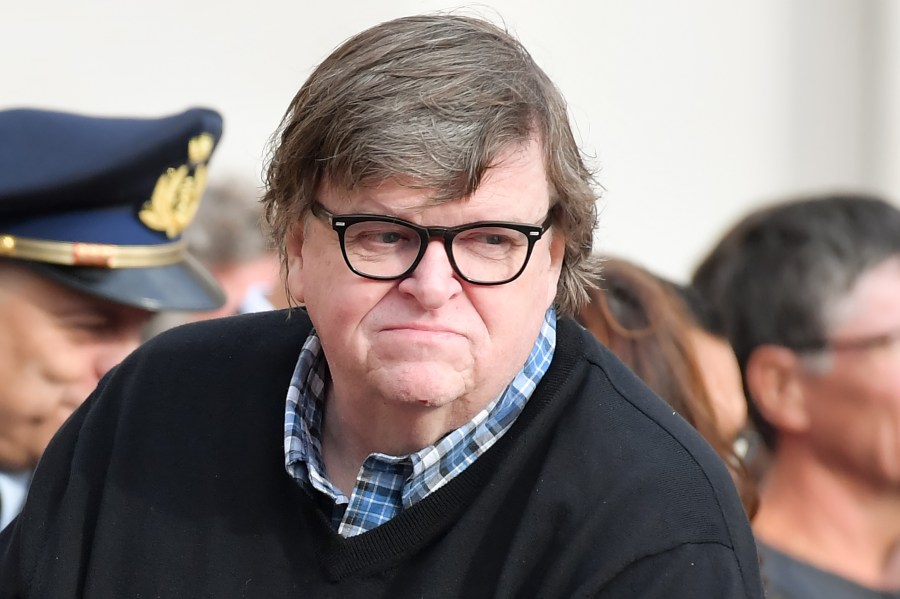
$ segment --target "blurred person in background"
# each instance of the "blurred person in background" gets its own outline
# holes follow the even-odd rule
[[[704,386],[712,404],[717,426],[725,439],[735,440],[747,427],[748,409],[740,371],[734,351],[715,312],[694,287],[661,279],[665,283],[671,286],[687,311],[688,319],[687,334],[695,357],[700,367],[700,372]]]
[[[696,269],[692,282],[718,309],[738,357],[750,401],[750,415],[772,454],[762,486],[760,509],[754,521],[769,597],[776,599],[880,599],[900,596],[900,211],[881,198],[850,194],[830,194],[783,202],[751,213],[729,230]]]
[[[277,251],[269,245],[262,227],[264,216],[258,193],[249,183],[234,179],[209,184],[206,194],[207,201],[201,204],[193,224],[184,234],[190,253],[202,262],[218,281],[226,296],[226,303],[219,310],[191,314],[192,319],[206,318],[284,308],[288,305],[284,284],[280,276],[280,263]]]
[[[590,302],[580,309],[576,319],[618,356],[655,392],[702,434],[731,470],[748,515],[753,516],[758,505],[755,486],[734,446],[735,439],[746,423],[746,408],[739,371],[730,346],[704,331],[684,302],[688,289],[664,280],[632,262],[617,258],[606,258],[604,262],[603,273],[595,288],[589,290]],[[699,298],[695,297],[695,309],[702,307]]]
[[[769,457],[765,445],[748,416],[749,408],[739,364],[721,318],[711,303],[692,285],[661,279],[676,291],[691,317],[689,336],[700,367],[705,386],[715,408],[717,422],[726,439],[732,440],[732,446],[742,461],[746,471],[758,486],[767,465]]]
[[[280,261],[277,251],[270,246],[263,229],[263,211],[258,192],[248,181],[234,177],[210,182],[191,226],[182,234],[189,252],[213,275],[225,294],[225,303],[217,310],[186,312],[168,311],[154,316],[145,331],[146,337],[151,337],[171,327],[193,321],[232,315],[284,308],[289,306],[287,294],[280,272]]]
[[[34,469],[54,433],[95,387],[100,378],[139,344],[142,329],[152,314],[164,310],[209,310],[222,304],[223,296],[212,278],[186,254],[180,234],[190,221],[203,190],[208,159],[222,130],[219,114],[200,108],[160,119],[104,118],[32,109],[0,110],[0,382],[0,526],[5,526],[17,515],[26,496]]]

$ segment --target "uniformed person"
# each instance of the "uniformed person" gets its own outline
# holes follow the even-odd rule
[[[5,526],[20,510],[34,468],[55,431],[96,385],[100,378],[139,344],[142,327],[153,313],[163,310],[211,310],[223,304],[223,295],[211,276],[186,253],[181,234],[197,210],[207,176],[207,163],[221,134],[222,118],[209,109],[194,109],[159,119],[103,118],[41,110],[17,109],[0,112],[0,382],[0,526]]]

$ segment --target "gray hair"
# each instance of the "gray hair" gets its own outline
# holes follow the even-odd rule
[[[294,97],[273,140],[266,179],[267,189],[263,199],[271,236],[284,257],[286,236],[293,225],[304,220],[323,181],[346,191],[376,185],[389,180],[427,192],[430,200],[437,203],[470,197],[505,150],[535,139],[542,143],[555,226],[567,244],[556,301],[560,313],[572,315],[588,298],[585,290],[596,276],[597,263],[590,253],[597,219],[595,183],[572,134],[565,102],[559,91],[517,40],[504,30],[484,20],[465,16],[440,14],[402,18],[378,25],[349,39],[319,65]]]
[[[263,208],[260,203],[258,190],[247,182],[235,178],[209,184],[191,227],[186,229],[183,235],[188,244],[190,252],[209,268],[228,264],[248,262],[266,255],[270,250],[263,228]]]
[[[693,283],[714,305],[719,312],[743,372],[754,349],[765,344],[774,344],[794,349],[804,357],[805,366],[817,370],[828,367],[828,361],[821,356],[821,351],[836,323],[837,310],[854,289],[860,277],[887,260],[900,254],[900,211],[881,198],[854,194],[833,194],[806,198],[770,206],[748,215],[730,230],[699,265],[693,276]],[[775,431],[750,401],[750,415],[768,445],[775,446]]]

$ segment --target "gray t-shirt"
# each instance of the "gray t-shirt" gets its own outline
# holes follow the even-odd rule
[[[799,561],[759,541],[758,546],[767,599],[900,599],[900,590],[892,591],[879,591],[867,588],[841,577],[817,568],[807,563]]]

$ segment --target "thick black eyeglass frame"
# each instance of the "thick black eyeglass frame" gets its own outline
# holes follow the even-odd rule
[[[333,230],[337,232],[343,257],[349,269],[359,276],[373,280],[399,280],[407,277],[415,270],[425,253],[431,238],[442,238],[449,261],[455,273],[468,283],[485,286],[495,286],[509,283],[518,278],[524,271],[528,264],[535,244],[553,224],[553,210],[549,211],[541,226],[499,221],[482,221],[470,223],[456,227],[423,227],[400,218],[385,215],[359,214],[335,215],[318,202],[314,202],[311,207],[312,215],[329,222]],[[484,282],[471,279],[460,272],[453,255],[452,244],[454,237],[465,231],[483,227],[505,228],[523,233],[528,241],[527,251],[522,266],[512,277],[499,281]],[[408,269],[397,276],[378,276],[362,273],[352,265],[347,254],[345,244],[345,234],[348,227],[361,222],[382,222],[402,225],[416,232],[421,239],[418,254]]]

